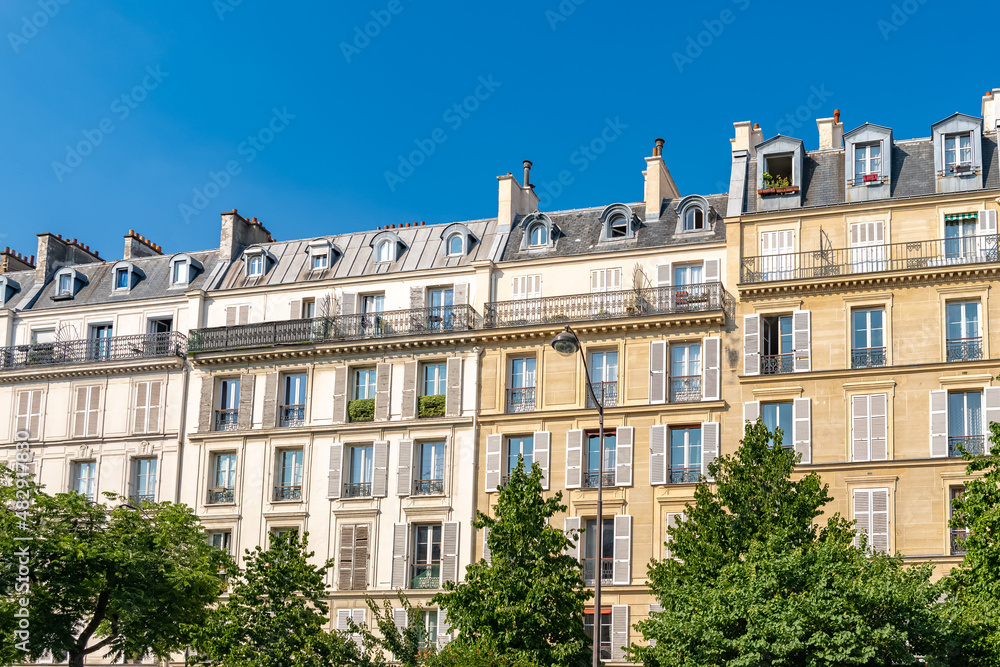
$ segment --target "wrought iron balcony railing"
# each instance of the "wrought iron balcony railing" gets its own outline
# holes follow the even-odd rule
[[[234,489],[230,488],[212,488],[208,492],[207,504],[215,504],[234,503]]]
[[[985,444],[985,437],[982,435],[968,435],[964,436],[949,436],[948,440],[949,452],[949,457],[960,458],[963,456],[962,450],[973,455],[981,455],[986,453]]]
[[[696,402],[702,400],[701,385],[701,375],[695,375],[693,376],[676,376],[670,378],[670,403],[676,403]]]
[[[533,412],[535,409],[535,387],[523,387],[521,388],[508,388],[506,391],[507,396],[506,403],[506,413],[518,413]]]
[[[414,495],[428,495],[441,494],[444,492],[443,479],[419,479],[414,481]]]
[[[303,425],[305,416],[305,404],[295,404],[293,405],[286,405],[280,406],[280,415],[279,424],[283,427],[294,427]]]
[[[946,344],[946,358],[948,362],[957,361],[969,361],[982,359],[983,355],[982,337],[972,337],[970,338],[947,339]]]
[[[302,487],[299,485],[290,485],[288,486],[276,486],[274,489],[274,495],[273,497],[275,501],[296,500],[302,500]]]
[[[774,281],[826,278],[859,274],[922,269],[968,264],[996,262],[998,258],[998,235],[979,236],[894,243],[874,246],[823,249],[786,254],[742,257],[740,284],[750,284]]]
[[[587,585],[593,585],[596,579],[596,572],[599,559],[600,563],[601,583],[610,585],[613,581],[613,572],[614,558],[598,558],[591,557],[581,559],[583,579]]]
[[[600,477],[601,479],[602,474],[597,472],[585,472],[583,475],[583,488],[597,488]],[[603,474],[603,488],[615,487],[616,483],[616,472],[605,470]]]
[[[146,334],[119,336],[97,339],[83,339],[45,343],[37,343],[0,348],[0,370],[11,370],[28,367],[127,361],[185,355],[187,340],[181,332],[162,332]]]
[[[238,429],[239,409],[217,409],[215,412],[215,431],[233,431]]]
[[[771,355],[761,355],[760,361],[761,365],[761,375],[790,373],[793,372],[794,362],[794,355],[790,353],[785,354]]]
[[[617,381],[609,382],[595,382],[589,383],[595,396],[603,407],[613,407],[617,405]],[[587,402],[588,408],[595,408],[593,398],[588,394]]]
[[[969,535],[968,529],[964,528],[952,528],[950,531],[950,555],[964,555],[967,550],[965,542]]]
[[[484,316],[484,327],[489,328],[515,327],[535,324],[637,317],[650,315],[724,310],[727,294],[719,282],[677,286],[649,288],[493,302],[487,304]]]
[[[700,466],[675,467],[671,467],[669,471],[669,484],[678,484],[697,483],[701,473],[701,466]]]
[[[863,368],[869,368],[884,367],[886,364],[886,347],[874,347],[872,348],[858,348],[852,349],[852,368],[856,369]]]
[[[429,563],[425,564],[415,564],[411,565],[410,589],[435,589],[440,588],[440,564],[436,563]]]
[[[371,482],[351,482],[345,484],[344,487],[342,497],[345,498],[354,498],[371,497],[372,493],[372,486]]]
[[[135,493],[131,494],[130,499],[134,502],[155,502],[155,493],[151,492],[146,493]]]

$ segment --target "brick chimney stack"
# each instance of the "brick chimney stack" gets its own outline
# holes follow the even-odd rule
[[[274,242],[273,238],[268,230],[255,218],[247,219],[239,215],[236,208],[229,212],[221,212],[222,222],[219,255],[221,259],[232,260],[239,256],[245,248],[255,244]]]
[[[60,234],[40,233],[38,237],[38,243],[37,260],[35,264],[35,278],[37,282],[48,282],[58,269],[68,265],[92,263],[98,263],[103,261],[99,256],[97,251],[91,251],[89,247],[75,239],[64,239]]]
[[[3,251],[0,254],[0,273],[28,270],[32,270],[35,268],[34,261],[34,256],[24,256],[20,253],[12,250],[8,247],[4,247]]]
[[[144,257],[148,257],[162,255],[162,248],[143,236],[130,229],[128,233],[124,235],[125,241],[123,259],[128,260]]]

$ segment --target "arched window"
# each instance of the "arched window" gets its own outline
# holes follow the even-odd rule
[[[462,235],[458,233],[455,233],[450,236],[447,243],[447,255],[460,255],[464,253],[464,243]]]
[[[548,237],[547,230],[544,224],[538,223],[529,228],[529,246],[545,246],[548,242]]]
[[[685,212],[684,223],[684,230],[689,231],[700,230],[704,229],[704,213],[700,207],[693,206]]]
[[[610,231],[609,238],[624,238],[628,236],[628,222],[624,216],[617,216],[611,220],[609,225]]]
[[[386,239],[379,243],[377,250],[377,262],[387,262],[392,261],[392,241]]]
[[[249,257],[248,264],[248,276],[259,276],[263,275],[263,264],[264,260],[262,255],[257,254]]]

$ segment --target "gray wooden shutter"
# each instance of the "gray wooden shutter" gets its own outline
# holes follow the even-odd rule
[[[672,558],[672,553],[670,548],[673,538],[669,531],[670,528],[677,527],[684,519],[684,513],[666,513],[666,523],[665,556],[667,558]]]
[[[469,302],[469,283],[455,283],[453,286],[453,304],[457,306],[460,305],[467,305]]]
[[[213,377],[207,374],[201,374],[201,390],[200,394],[198,432],[205,433],[214,430],[214,416],[215,404],[214,393],[215,381]]]
[[[375,421],[385,421],[389,419],[390,409],[390,391],[391,377],[390,379],[392,365],[389,363],[378,363],[376,366],[376,390],[374,414]]]
[[[616,430],[616,456],[615,460],[616,486],[633,486],[633,460],[634,438],[634,427],[618,427]]]
[[[625,651],[629,644],[629,605],[612,605],[611,640],[612,660],[617,661],[624,661],[626,657]]]
[[[702,442],[702,453],[701,474],[709,481],[714,481],[714,477],[710,476],[708,470],[708,464],[712,463],[719,456],[720,450],[720,424],[717,422],[704,422],[701,424]]]
[[[871,436],[869,431],[870,423],[869,409],[870,397],[866,395],[854,395],[852,399],[852,460],[856,462],[869,461],[871,456]]]
[[[330,455],[330,464],[328,478],[328,498],[336,499],[341,497],[342,487],[342,481],[343,459],[344,448],[342,444],[336,443],[331,446]]]
[[[550,461],[551,439],[551,432],[547,431],[537,431],[533,433],[533,462],[538,464],[542,471],[541,485],[543,490],[549,490],[549,473]]]
[[[445,415],[451,417],[456,417],[462,415],[462,364],[463,360],[460,356],[447,359],[446,368],[446,382],[447,380]]]
[[[628,515],[614,515],[613,567],[613,585],[629,585],[631,581],[631,554],[632,532],[632,517]]]
[[[444,609],[438,609],[438,624],[437,647],[439,651],[446,647],[451,640],[450,624],[448,623],[447,616],[447,611]]]
[[[486,562],[487,564],[491,564],[491,553],[489,545],[489,528],[485,526],[482,530],[483,540],[482,557]]]
[[[92,386],[89,388],[87,410],[87,421],[86,436],[96,436],[98,433],[100,409],[101,386]]]
[[[986,209],[979,211],[977,218],[977,231],[979,250],[980,254],[993,254],[993,261],[995,261],[995,250],[997,246],[997,241],[996,236],[998,232],[997,213],[996,209]],[[986,431],[987,435],[990,431]]]
[[[411,466],[414,444],[414,440],[400,440],[397,472],[397,496],[404,497],[411,495],[412,480],[411,473]]]
[[[160,413],[162,385],[162,381],[150,381],[147,398],[147,433],[155,433],[160,432]]]
[[[702,386],[703,400],[721,400],[720,384],[721,337],[706,337],[703,342],[704,356]]]
[[[357,294],[352,292],[343,292],[341,296],[341,315],[354,315],[357,311],[356,304],[357,306]]]
[[[751,401],[743,403],[743,415],[744,423],[747,422],[756,423],[760,416],[760,401]]]
[[[581,488],[582,484],[583,431],[581,429],[567,430],[566,463],[566,488]]]
[[[253,421],[253,406],[256,375],[242,374],[240,380],[237,425],[238,430],[251,430]],[[265,397],[263,409],[263,428],[273,428],[276,424],[276,407],[278,388],[278,372],[271,372],[266,375],[265,390]]]
[[[244,325],[249,323],[249,317],[250,305],[242,305],[238,307],[238,325]]]
[[[18,434],[30,434],[29,428],[30,420],[30,407],[32,391],[22,391],[17,393],[17,401],[15,425],[15,434],[17,439],[22,438]]]
[[[948,398],[946,390],[930,391],[929,405],[930,409],[930,457],[948,457]]]
[[[663,264],[659,264],[656,268],[657,282],[657,287],[670,287],[672,279],[671,263],[667,263]]]
[[[338,366],[334,370],[333,411],[333,419],[334,423],[346,423],[348,420],[347,399],[348,385],[348,377],[349,369],[345,366]]]
[[[792,312],[793,334],[794,372],[800,372],[811,371],[811,312],[806,309]]]
[[[862,533],[868,536],[868,547],[871,548],[871,490],[867,489],[856,489],[853,494],[854,504],[854,516],[856,532],[855,542],[855,546],[860,547],[861,543],[860,537]]]
[[[277,424],[277,408],[279,388],[279,372],[267,372],[265,378],[265,393],[262,412],[262,428],[267,429],[275,428]],[[247,379],[245,375],[241,380],[240,399],[240,414],[239,421],[247,420],[249,425],[249,407],[252,403],[252,391],[244,393],[243,381]],[[244,403],[248,406],[247,411],[243,410]],[[245,411],[248,416],[244,417]],[[246,398],[248,393],[250,397]]]
[[[991,442],[990,438],[991,434],[990,424],[994,422],[1000,423],[1000,387],[984,387],[983,402],[984,426],[983,431],[985,438],[985,451],[987,454],[991,453]],[[997,211],[992,211],[995,215]]]
[[[704,283],[715,283],[721,281],[720,272],[720,259],[708,259],[704,261]]]
[[[795,451],[802,455],[801,464],[811,464],[811,398],[799,398],[793,400],[793,435]]]
[[[667,483],[667,425],[652,425],[650,431],[650,485],[659,485]]]
[[[147,432],[148,414],[148,392],[150,383],[146,382],[138,382],[135,384],[133,412],[133,433],[138,434],[143,434]]]
[[[302,318],[302,299],[291,299],[290,302],[290,314],[289,319],[293,320]]]
[[[389,442],[384,441],[376,441],[373,446],[373,462],[372,497],[387,497],[388,475],[388,452]]]
[[[74,415],[73,435],[76,437],[81,437],[86,435],[86,427],[88,396],[89,387],[76,387],[76,393]]]
[[[744,375],[751,376],[760,375],[761,338],[760,331],[760,317],[757,313],[752,315],[745,315],[743,320],[744,338]]]
[[[397,630],[401,633],[407,629],[408,623],[407,612],[405,608],[393,608],[393,622]]]
[[[485,479],[485,491],[488,493],[496,492],[500,485],[501,477],[501,469],[503,436],[500,434],[489,434],[486,438],[487,443],[486,452]]]
[[[570,545],[566,553],[578,561],[580,558],[580,537],[579,533],[571,534],[571,531],[579,531],[582,520],[578,517],[566,517],[564,520],[564,532],[570,541]]]
[[[442,548],[441,571],[441,584],[448,581],[455,582],[459,580],[458,566],[459,533],[459,522],[449,522],[447,521],[442,523]]]
[[[337,609],[337,630],[341,632],[347,632],[349,629],[348,619],[353,617],[350,609]]]
[[[666,402],[667,393],[666,389],[667,375],[667,341],[658,340],[650,342],[649,356],[650,360],[650,371],[649,400],[650,404],[662,404]]]
[[[871,494],[871,542],[873,550],[888,553],[889,549],[889,501],[887,489],[872,489]]]
[[[340,555],[338,569],[338,590],[350,590],[353,588],[354,556],[354,549],[355,525],[342,525],[340,532]],[[338,611],[338,629],[340,629],[340,620]]]
[[[394,524],[393,536],[392,559],[391,588],[405,588],[406,584],[408,564],[408,544],[409,526],[405,523]]]
[[[228,327],[236,325],[237,321],[237,309],[234,305],[230,307],[226,307],[225,311],[226,317],[226,326]]]
[[[363,590],[367,588],[370,538],[370,527],[366,524],[356,525],[354,539],[354,554],[353,558],[354,570],[352,581],[352,586],[354,590]],[[362,610],[362,619],[359,623],[363,622],[364,619],[363,614],[364,610]]]
[[[888,460],[887,441],[887,394],[875,394],[870,397],[871,417],[870,435],[871,439],[871,460]]]
[[[29,434],[29,439],[40,439],[41,404],[42,398],[42,390],[34,390],[30,392],[29,409],[27,421],[27,430]]]
[[[417,389],[419,364],[416,360],[404,362],[401,415],[401,419],[415,419],[417,416],[417,400],[418,393]]]
[[[422,309],[425,307],[424,302],[424,289],[422,286],[416,287],[410,287],[410,309]]]

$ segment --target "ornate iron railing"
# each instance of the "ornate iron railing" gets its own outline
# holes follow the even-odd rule
[[[372,486],[371,482],[351,482],[344,485],[342,497],[347,498],[352,498],[371,497],[372,493]]]
[[[671,467],[669,471],[669,484],[678,484],[697,483],[701,473],[701,467],[700,466],[676,467]]]
[[[702,400],[701,385],[701,375],[695,375],[693,376],[676,376],[670,378],[670,403],[676,403],[696,402]]]
[[[155,502],[155,493],[149,492],[151,493],[133,493],[130,497],[131,500],[135,502]]]
[[[771,355],[761,355],[760,361],[761,365],[761,375],[789,373],[793,372],[794,360],[794,355],[790,353],[785,354]]]
[[[603,407],[613,407],[617,405],[617,381],[609,382],[595,382],[589,383],[595,396]],[[588,398],[587,403],[589,408],[596,408],[593,399],[588,393]]]
[[[508,388],[506,391],[506,413],[516,413],[533,412],[535,409],[535,387],[523,387],[521,388]]]
[[[162,332],[146,334],[119,336],[96,339],[82,339],[20,345],[0,348],[0,370],[10,370],[27,367],[126,361],[173,356],[183,356],[186,351],[187,338],[181,332]]]
[[[613,581],[613,572],[614,558],[582,558],[581,560],[583,579],[587,585],[593,585],[596,579],[596,573],[599,559],[600,563],[601,584],[611,584]]]
[[[965,541],[969,535],[969,530],[965,528],[952,528],[950,531],[950,551],[951,555],[963,555],[968,551],[965,545]]]
[[[583,488],[597,488],[599,479],[601,479],[602,473],[594,472],[585,472],[583,475]],[[615,487],[616,483],[616,473],[613,471],[606,471],[603,472],[603,488]]]
[[[207,504],[234,503],[234,489],[230,488],[215,488],[213,489],[209,489],[208,494]]]
[[[962,450],[973,455],[981,455],[986,453],[985,446],[985,437],[982,435],[968,435],[964,436],[949,436],[948,441],[949,453],[949,457],[960,458],[963,456]]]
[[[420,479],[414,481],[414,495],[427,495],[440,494],[444,492],[443,479]]]
[[[413,564],[411,567],[410,589],[435,589],[440,588],[440,564],[434,563],[430,564]]]
[[[217,409],[215,412],[215,431],[233,431],[238,429],[239,409]]]
[[[274,489],[274,501],[291,500],[301,500],[302,496],[302,487],[299,485],[291,485],[287,486],[276,486]]]
[[[874,246],[823,249],[786,254],[742,257],[740,284],[750,284],[786,280],[810,279],[904,270],[927,269],[957,265],[996,262],[998,258],[998,235],[979,236],[894,243]]]
[[[886,364],[886,347],[874,347],[872,348],[858,348],[852,349],[851,360],[852,358],[852,368],[856,369],[861,368],[869,368],[884,367]]]
[[[946,358],[948,362],[957,361],[969,361],[982,359],[983,354],[982,337],[969,337],[971,338],[948,339],[946,342]]]
[[[280,406],[280,420],[279,422],[282,427],[292,427],[304,425],[305,409],[305,404],[296,404],[294,405],[286,405]]]

